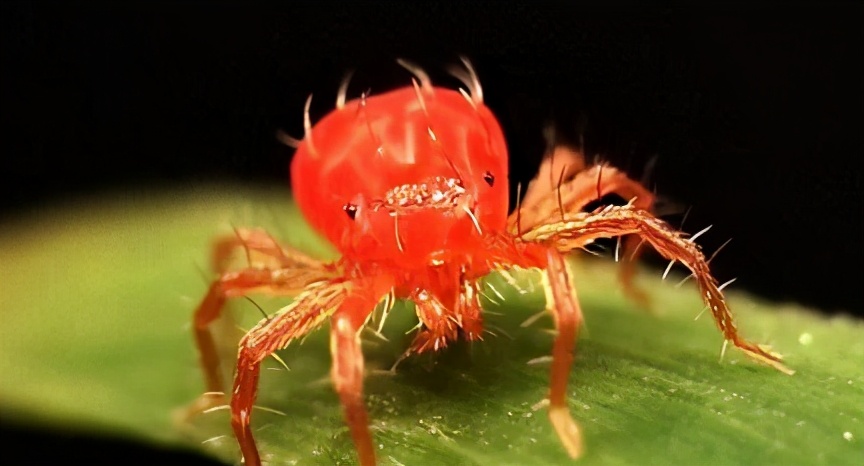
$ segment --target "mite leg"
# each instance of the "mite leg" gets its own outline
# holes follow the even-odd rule
[[[273,294],[277,294],[277,290],[268,286],[274,285],[271,270],[246,269],[236,272],[226,273],[211,284],[205,297],[194,313],[193,320],[193,328],[195,340],[199,352],[200,362],[205,379],[207,394],[203,395],[189,407],[187,415],[193,415],[209,408],[223,404],[224,398],[212,394],[221,392],[225,389],[218,349],[210,329],[210,324],[220,316],[228,297],[233,296],[240,296],[255,290],[269,291]]]
[[[260,362],[267,356],[242,343],[238,357],[237,366],[230,406],[231,410],[231,425],[241,450],[243,461],[247,466],[261,466],[260,456],[251,429],[251,422],[252,408],[256,399],[260,373]]]
[[[586,169],[583,151],[564,145],[554,145],[554,141],[547,141],[552,143],[538,170],[537,174],[529,183],[522,201],[524,205],[533,205],[539,202],[548,195],[554,195],[560,182],[570,180],[578,173]]]
[[[635,284],[635,278],[637,270],[638,259],[642,252],[642,242],[638,235],[629,235],[621,240],[621,249],[618,251],[620,264],[618,270],[618,278],[625,295],[643,309],[651,310],[651,300],[647,293]]]
[[[549,407],[549,418],[568,454],[574,458],[580,457],[583,451],[582,436],[578,425],[569,412],[566,394],[568,380],[574,358],[573,354],[578,334],[583,318],[571,280],[563,256],[556,250],[550,247],[547,251],[547,265],[545,283],[547,307],[553,314],[557,332],[553,346],[552,364],[550,376]]]
[[[453,309],[448,308],[437,295],[432,294],[427,290],[419,290],[412,293],[411,298],[415,304],[416,314],[422,326],[416,335],[409,348],[399,359],[392,369],[408,356],[414,353],[421,353],[432,350],[437,351],[446,347],[450,341],[456,341],[461,333],[468,341],[482,340],[483,324],[481,313],[482,309],[479,300],[478,284],[474,281],[462,280],[459,286],[458,292],[448,300],[453,302]]]
[[[210,330],[210,324],[219,317],[228,298],[242,296],[252,292],[259,292],[274,295],[290,296],[298,293],[298,289],[314,281],[329,278],[329,275],[321,271],[286,269],[274,270],[249,268],[234,272],[225,273],[211,284],[205,297],[194,313],[193,324],[195,340],[199,351],[202,369],[205,377],[208,392],[221,392],[225,387],[221,373],[218,353],[214,338]]]
[[[261,229],[237,228],[233,235],[226,235],[219,238],[214,242],[211,255],[212,268],[218,273],[224,272],[236,248],[243,248],[249,266],[255,266],[259,268],[293,268],[333,270],[331,266],[311,257],[300,251],[293,248],[280,245],[269,233]]]
[[[218,351],[212,334],[209,328],[210,324],[218,318],[226,302],[226,298],[223,292],[221,283],[218,279],[211,284],[204,299],[194,313],[193,318],[193,330],[201,367],[204,374],[206,390],[213,393],[220,392],[225,388],[221,371]],[[202,410],[207,408],[202,406]]]
[[[739,335],[733,317],[715,278],[711,274],[707,262],[698,245],[649,212],[631,205],[621,206],[608,206],[601,211],[568,215],[563,221],[553,221],[538,226],[521,237],[522,241],[549,244],[562,251],[578,248],[598,238],[608,238],[635,233],[665,258],[680,262],[691,271],[699,287],[702,298],[711,311],[717,325],[726,340],[731,342],[749,356],[788,374],[794,373],[782,364],[780,355],[768,351],[765,347],[748,342]]]
[[[366,466],[374,466],[376,459],[368,423],[368,418],[363,397],[364,360],[360,342],[360,332],[371,312],[384,295],[390,291],[392,284],[389,280],[379,278],[365,281],[362,286],[355,286],[352,294],[347,297],[331,320],[331,339],[332,367],[331,374],[335,389],[340,399],[358,456],[360,464]]]
[[[531,183],[518,212],[514,212],[508,219],[508,228],[513,235],[518,235],[552,219],[562,219],[568,215],[580,212],[592,202],[600,200],[604,195],[615,194],[632,203],[637,208],[650,211],[654,208],[655,196],[640,183],[628,177],[625,173],[610,165],[600,164],[583,169],[584,165],[580,158],[575,156],[565,157],[567,151],[556,147],[556,154],[565,160],[570,160],[581,169],[574,173],[570,171],[560,172],[567,177],[556,180],[561,183],[553,189],[549,189],[546,178],[549,174],[551,162],[542,166],[544,170]],[[650,308],[650,301],[647,295],[635,285],[634,280],[638,256],[642,250],[638,247],[639,239],[633,236],[629,236],[623,240],[621,251],[617,251],[620,260],[619,279],[626,295],[644,308]],[[539,187],[531,192],[533,186]]]
[[[479,299],[480,295],[477,282],[472,280],[464,280],[462,284],[454,314],[457,324],[460,328],[463,335],[470,341],[482,339],[483,328],[482,309]]]
[[[193,314],[193,330],[208,393],[220,393],[225,389],[217,347],[209,326],[219,318],[226,302],[228,294],[242,295],[249,290],[269,283],[269,274],[260,270],[250,269],[230,274],[224,274],[230,258],[237,247],[244,247],[251,267],[251,251],[256,250],[272,257],[281,257],[281,249],[269,235],[259,230],[237,229],[233,235],[225,235],[214,241],[211,253],[211,268],[223,276],[212,282],[205,297]],[[190,414],[202,411],[213,405],[222,404],[218,397],[209,397],[200,397],[190,410]]]
[[[228,297],[242,296],[254,291],[277,295],[295,295],[309,283],[332,277],[332,266],[315,260],[296,250],[282,247],[267,233],[261,230],[237,229],[235,235],[226,236],[216,241],[212,251],[212,267],[222,275],[212,282],[207,293],[193,315],[193,331],[208,392],[215,393],[222,392],[225,387],[222,376],[218,351],[210,326],[221,314]],[[250,266],[237,272],[223,272],[234,249],[243,246]],[[221,404],[219,397],[203,396],[190,407],[189,415],[202,411],[212,406]]]
[[[412,294],[411,299],[415,302],[416,313],[423,327],[417,334],[408,352],[420,353],[430,350],[438,350],[447,346],[448,341],[456,340],[458,336],[454,313],[449,309],[434,295],[425,290],[421,290]]]
[[[608,164],[599,164],[578,172],[570,179],[563,180],[554,190],[535,196],[528,202],[523,202],[519,210],[519,225],[517,225],[517,211],[508,216],[508,230],[513,234],[518,234],[517,227],[521,226],[523,233],[552,219],[560,219],[568,215],[578,213],[592,202],[610,194],[615,194],[628,201],[640,209],[651,210],[654,204],[655,196],[638,182],[629,178],[625,173]]]
[[[331,335],[332,368],[331,373],[335,388],[342,404],[345,418],[350,430],[360,463],[364,465],[374,465],[376,461],[371,434],[368,425],[368,418],[363,397],[363,384],[364,362],[360,341],[359,332],[364,322],[349,312],[345,313],[335,316],[332,322]],[[351,305],[370,304],[360,301]]]
[[[345,300],[347,295],[347,288],[345,282],[334,280],[310,284],[293,302],[272,316],[264,319],[248,332],[240,342],[236,370],[230,404],[232,428],[239,444],[246,466],[261,466],[260,457],[251,428],[252,410],[257,394],[261,362],[276,351],[285,348],[292,341],[305,335],[325,322]]]

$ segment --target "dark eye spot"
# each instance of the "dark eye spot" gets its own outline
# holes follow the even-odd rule
[[[483,177],[484,180],[491,188],[494,184],[495,178],[493,174],[489,171],[486,171]]]
[[[354,204],[346,203],[343,207],[343,212],[344,210],[351,220],[354,220],[357,212],[357,206]]]

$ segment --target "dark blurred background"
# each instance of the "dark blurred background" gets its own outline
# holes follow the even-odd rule
[[[462,54],[472,59],[484,87],[487,105],[498,115],[509,141],[513,189],[533,176],[545,146],[541,130],[550,122],[571,138],[583,134],[588,155],[598,154],[639,178],[651,160],[657,158],[648,183],[675,205],[690,211],[683,229],[693,233],[712,223],[714,228],[699,239],[709,253],[730,238],[735,238],[711,264],[721,281],[738,276],[735,286],[773,300],[798,302],[830,313],[864,314],[864,255],[862,223],[862,53],[864,16],[860,2],[702,4],[698,7],[664,3],[649,7],[619,3],[596,6],[442,3],[259,2],[0,2],[2,154],[0,216],[7,219],[79,195],[111,195],[114,190],[231,180],[287,184],[291,150],[275,142],[275,129],[302,136],[302,107],[307,95],[314,92],[313,121],[331,109],[344,72],[355,69],[349,96],[371,89],[374,94],[407,84],[410,76],[393,61],[401,56],[424,66],[438,84],[456,84],[442,71]]]

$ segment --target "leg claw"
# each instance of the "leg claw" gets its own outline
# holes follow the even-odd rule
[[[581,457],[584,452],[581,431],[579,426],[570,414],[566,407],[551,407],[549,410],[549,418],[564,447],[570,456],[575,459]]]

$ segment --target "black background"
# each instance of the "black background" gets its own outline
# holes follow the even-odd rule
[[[370,89],[375,93],[408,84],[409,75],[393,62],[399,56],[423,65],[437,83],[454,85],[442,70],[463,54],[473,61],[484,87],[487,103],[499,117],[508,139],[513,186],[532,177],[543,150],[542,128],[551,121],[571,136],[583,132],[588,154],[598,154],[639,178],[651,158],[657,161],[650,179],[659,194],[691,211],[683,228],[693,233],[712,223],[715,228],[699,239],[709,253],[731,237],[734,241],[711,263],[721,281],[738,276],[735,286],[775,301],[796,301],[832,313],[864,314],[862,224],[862,54],[864,14],[860,3],[715,4],[691,8],[673,4],[563,7],[558,5],[428,3],[417,7],[395,3],[307,3],[285,2],[75,2],[2,4],[2,164],[0,170],[0,215],[8,219],[78,195],[111,196],[116,190],[223,180],[287,183],[291,151],[273,139],[276,128],[302,136],[302,106],[307,95],[314,92],[313,121],[332,108],[338,84],[347,70],[356,70],[348,95]],[[31,436],[3,428],[4,445],[14,435]],[[82,452],[97,449],[85,441]]]

